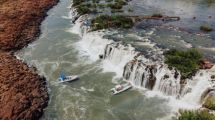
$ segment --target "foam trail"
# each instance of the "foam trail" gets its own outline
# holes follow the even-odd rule
[[[89,58],[93,61],[95,61],[99,59],[99,55],[103,54],[105,49],[106,45],[112,42],[111,40],[105,39],[101,37],[105,34],[102,32],[91,32],[86,34],[85,33],[82,37],[82,40],[81,41],[77,43],[77,49],[82,52],[81,55],[85,55],[90,57]]]

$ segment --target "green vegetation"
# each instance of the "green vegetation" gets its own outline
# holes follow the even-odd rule
[[[178,111],[180,112],[181,116],[179,116],[178,120],[215,120],[215,116],[207,111],[201,111],[197,110],[193,111],[183,110]]]
[[[80,15],[91,13],[93,11],[90,9],[91,5],[92,4],[82,4],[76,7],[77,11]]]
[[[99,0],[92,0],[94,4],[95,3],[99,3],[101,1]]]
[[[111,3],[106,6],[110,7],[112,9],[122,9],[123,6],[128,4],[127,3],[127,2],[123,0],[115,0],[115,3]]]
[[[208,96],[205,100],[203,104],[203,107],[213,110],[215,110],[215,97],[213,96]]]
[[[113,2],[113,0],[106,0],[106,2]]]
[[[213,29],[211,25],[207,24],[200,26],[200,30],[207,32],[209,32],[213,31]]]
[[[133,23],[134,24],[131,19],[124,16],[118,15],[116,16],[102,15],[100,16],[99,16],[93,19],[92,22],[92,27],[91,25],[92,30],[97,30],[109,28],[129,28],[133,27]]]
[[[202,54],[198,51],[195,49],[190,49],[186,51],[181,51],[174,49],[172,49],[170,50],[165,53],[164,52],[165,58],[165,62],[170,68],[174,67],[178,70],[179,70],[182,76],[182,78],[187,78],[192,75],[192,73],[196,71],[199,67],[198,62],[199,64],[200,59],[202,59]]]
[[[151,16],[153,17],[157,17],[162,18],[163,16],[163,15],[159,13],[155,13]]]
[[[124,5],[127,5],[128,0],[105,0],[106,3],[101,3],[99,2],[103,0],[73,0],[73,7],[76,7],[77,11],[80,15],[94,13],[98,13],[96,12],[100,10],[101,9],[105,9],[103,8],[107,7],[111,8],[111,11],[112,13],[117,12],[123,12],[123,10],[121,10]]]
[[[84,0],[73,0],[73,6],[76,6],[81,4],[86,1]]]

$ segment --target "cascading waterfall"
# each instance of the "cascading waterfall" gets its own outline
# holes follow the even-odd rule
[[[85,25],[85,22],[88,21],[88,15],[85,15],[81,16],[76,20],[74,25],[70,32],[75,33],[81,36],[81,41],[77,43],[78,50],[85,51],[80,54],[84,55],[87,54],[90,58],[90,59],[94,61],[98,60],[99,56],[103,56],[104,60],[102,66],[103,64],[104,71],[108,71],[115,72],[117,73],[117,77],[121,77],[122,76],[123,68],[126,64],[128,62],[134,58],[134,57],[137,53],[134,48],[130,45],[123,45],[120,43],[115,42],[112,40],[104,38],[102,37],[107,33],[111,31],[101,31],[87,32],[90,30],[89,26]],[[78,15],[74,12],[71,12],[76,15]]]
[[[185,96],[181,99],[188,102],[191,104],[193,104],[200,103],[203,98],[201,97],[204,95],[205,91],[212,87],[213,85],[214,87],[214,83],[211,77],[211,76],[213,73],[213,68],[210,70],[201,70],[197,72],[195,76],[191,77],[193,78],[186,81],[188,81],[185,87],[185,88],[189,88],[190,90],[191,91],[184,95]]]
[[[116,77],[121,77],[122,75],[124,66],[125,66],[128,61],[132,60],[137,53],[134,48],[130,45],[125,46],[118,42],[113,42],[111,43],[106,45],[105,49],[102,55],[103,59],[104,59],[103,63],[107,65],[104,65],[104,66],[106,70],[111,69],[108,71],[115,70],[113,71],[117,72],[117,74],[118,76]]]
[[[196,75],[189,79],[183,80],[181,78],[180,72],[175,69],[169,69],[167,65],[163,63],[163,59],[158,57],[160,52],[152,52],[153,54],[151,55],[153,59],[146,57],[141,53],[137,51],[130,45],[123,45],[122,43],[113,41],[113,40],[103,38],[103,37],[107,31],[102,31],[88,32],[89,26],[84,25],[84,21],[86,21],[89,15],[81,16],[76,20],[71,32],[79,34],[82,38],[82,39],[77,46],[90,56],[93,60],[98,60],[99,57],[103,59],[103,68],[108,71],[112,71],[116,72],[119,77],[123,77],[126,80],[132,83],[135,87],[146,88],[155,91],[159,91],[163,93],[168,96],[172,96],[186,102],[198,105],[204,97],[211,92],[207,92],[213,83],[211,80],[211,76],[215,68],[213,68],[210,70],[201,70],[196,73]],[[74,9],[73,11],[73,17],[78,15]],[[157,61],[154,60],[154,57],[157,57]]]
[[[162,92],[167,95],[176,96],[178,96],[180,92],[180,74],[177,70],[173,69],[174,70],[169,70],[167,66],[165,64],[159,63],[154,63],[148,60],[141,60],[137,59],[127,63],[127,64],[124,69],[123,77],[127,80],[139,87],[147,88],[151,90],[161,91]]]

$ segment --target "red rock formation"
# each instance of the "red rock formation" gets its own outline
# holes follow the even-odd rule
[[[38,36],[40,24],[46,15],[46,11],[50,8],[57,3],[58,0],[1,0],[0,5],[0,49],[5,50],[7,51],[20,49],[27,45],[30,42],[35,39],[36,36]]]
[[[205,59],[204,59],[199,62],[200,68],[201,69],[210,69],[214,66],[213,65],[209,60]]]
[[[33,68],[28,68],[28,66],[15,58],[11,53],[22,48],[35,39],[38,35],[41,22],[45,18],[47,10],[56,4],[59,0],[0,0],[0,120],[38,120],[42,116],[43,110],[47,105],[48,99],[48,95],[46,86],[45,79],[37,74]]]
[[[28,66],[23,63],[10,54],[1,52],[0,55],[0,87],[1,85],[0,94],[0,119],[3,120],[28,120],[37,119],[42,116],[43,108],[47,106],[48,98],[48,94],[47,92],[45,79],[39,76],[34,69],[29,69]]]

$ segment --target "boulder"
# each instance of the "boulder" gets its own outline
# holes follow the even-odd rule
[[[200,68],[201,69],[210,69],[214,66],[213,65],[209,60],[205,59],[204,59],[199,62]]]

